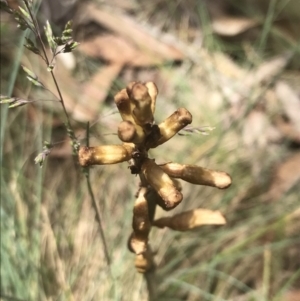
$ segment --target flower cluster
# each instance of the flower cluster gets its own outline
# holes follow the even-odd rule
[[[154,265],[148,242],[148,237],[152,226],[167,227],[180,231],[188,230],[204,224],[224,224],[225,220],[220,213],[202,209],[197,209],[179,214],[171,217],[154,220],[155,208],[157,204],[165,210],[172,210],[182,202],[183,197],[180,182],[176,179],[181,179],[193,184],[210,186],[222,189],[229,187],[231,183],[231,178],[227,173],[208,169],[193,165],[175,163],[157,164],[154,159],[149,158],[148,153],[149,149],[157,147],[170,139],[186,126],[192,122],[192,114],[186,109],[181,107],[160,124],[156,124],[154,120],[155,105],[158,92],[156,85],[152,82],[143,83],[139,82],[131,82],[128,86],[117,93],[114,98],[115,102],[123,121],[118,126],[118,137],[124,143],[117,145],[105,145],[93,147],[81,147],[79,151],[79,161],[81,166],[113,164],[128,161],[131,174],[139,174],[141,181],[133,211],[133,231],[128,242],[129,250],[136,254],[136,267],[139,272],[146,272]]]

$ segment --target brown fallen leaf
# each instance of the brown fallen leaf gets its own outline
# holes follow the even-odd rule
[[[225,76],[236,79],[237,80],[245,77],[247,71],[240,66],[231,58],[227,55],[221,52],[217,52],[210,54],[210,56],[216,70],[217,70]]]
[[[81,91],[81,95],[78,102],[74,109],[73,117],[77,120],[84,120],[86,115],[82,108],[86,106],[92,112],[89,120],[94,120],[98,117],[101,107],[109,92],[112,83],[117,77],[124,65],[116,63],[117,64],[113,64],[107,65],[100,69],[83,85]]]
[[[252,28],[258,25],[258,23],[256,20],[244,17],[235,17],[227,15],[224,15],[213,18],[212,21],[211,25],[214,32],[220,35],[225,36],[235,36],[244,32],[251,28]]]
[[[120,36],[113,34],[107,34],[105,35],[97,36],[93,38],[81,42],[78,48],[82,53],[91,57],[101,59],[107,61],[108,63],[124,65],[134,67],[148,67],[152,65],[162,64],[165,60],[159,57],[150,56],[145,52],[140,49],[131,42]]]
[[[168,227],[174,230],[181,231],[185,231],[189,230],[205,225],[222,225],[227,223],[220,211],[214,211],[206,209],[195,209],[181,213],[180,213],[171,217],[165,217],[158,219],[153,222],[153,226],[161,228]]]
[[[294,90],[286,83],[282,81],[278,81],[280,82],[277,82],[275,87],[275,91],[279,100],[281,103],[284,113],[286,114],[290,121],[294,126],[296,130],[300,132],[300,98]]]
[[[300,181],[300,153],[295,153],[289,157],[286,161],[280,164],[277,168],[275,172],[274,179],[268,192],[265,198],[270,201],[275,201],[281,198],[283,194],[289,190]]]
[[[165,43],[154,37],[143,29],[139,23],[130,18],[118,13],[115,11],[107,11],[101,7],[101,9],[96,5],[91,3],[83,6],[78,15],[78,23],[96,22],[109,31],[121,37],[132,44],[140,51],[145,53],[154,59],[162,59],[171,61],[176,60],[182,60],[184,57],[183,53],[176,47]]]
[[[218,56],[212,55],[206,51],[201,51],[197,56],[201,56],[202,60],[201,64],[205,64],[205,69],[210,70],[215,70],[211,78],[213,83],[217,85],[221,93],[230,103],[234,105],[242,103],[245,103],[244,99],[248,99],[249,95],[254,93],[256,87],[259,87],[263,84],[269,84],[273,81],[275,77],[279,75],[289,62],[291,58],[291,53],[285,53],[266,61],[256,68],[249,70],[244,70],[238,66],[234,66],[236,63],[224,59],[221,54]],[[231,78],[237,79],[234,82]]]
[[[254,70],[251,70],[246,78],[245,77],[244,84],[249,88],[262,83],[268,83],[274,79],[274,77],[278,75],[286,66],[292,57],[292,53],[285,53],[266,61]]]
[[[296,290],[296,289],[294,290],[290,290],[283,294],[281,298],[278,300],[283,301],[299,301],[300,299],[300,289]]]
[[[279,116],[274,119],[274,123],[281,135],[287,139],[294,142],[298,144],[300,144],[300,131],[296,129],[294,125],[291,123],[287,121],[283,118],[283,117]]]
[[[266,146],[268,142],[266,134],[266,129],[270,126],[269,123],[268,119],[265,113],[265,112],[258,110],[252,110],[245,120],[244,124],[243,125],[243,135],[242,133],[243,140],[247,147],[251,147],[260,148],[266,147]]]

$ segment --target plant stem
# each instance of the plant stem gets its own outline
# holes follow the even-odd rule
[[[146,282],[148,293],[149,301],[153,301],[156,300],[157,292],[157,288],[158,284],[156,275],[155,270],[156,272],[156,267],[154,262],[153,255],[152,254],[152,258],[153,266],[148,270],[144,273],[144,278]],[[156,206],[157,205],[152,202],[150,202],[146,197],[148,206],[148,211],[150,223],[152,223],[154,219]],[[141,181],[141,185],[142,187],[146,187],[149,185],[147,181],[142,173],[140,173],[139,176]],[[150,255],[152,252],[150,246],[151,245],[147,245],[148,250]]]
[[[85,167],[87,168],[84,168],[85,177],[86,177],[89,194],[91,198],[92,202],[92,204],[96,213],[96,219],[99,225],[100,233],[104,249],[105,258],[108,266],[110,266],[111,262],[105,237],[104,231],[102,226],[100,210],[99,210],[93,191],[91,185],[90,176],[90,172],[89,167]],[[86,146],[89,147],[89,122],[87,123],[86,132]]]
[[[107,246],[103,228],[102,225],[100,212],[93,192],[90,179],[89,168],[87,167],[84,171],[87,182],[88,192],[92,201],[93,206],[96,213],[96,219],[99,225],[101,239],[103,244],[106,261],[108,266],[110,266],[110,259]],[[78,143],[73,130],[63,97],[60,89],[53,71],[51,70],[50,72],[57,91],[59,96],[59,102],[61,103],[66,120],[66,125],[68,134],[73,143],[73,149],[76,155],[78,154]],[[25,5],[29,13],[34,26],[37,37],[41,45],[42,50],[47,67],[50,65],[49,59],[47,55],[46,49],[41,36],[39,25],[28,4],[27,1],[24,0]],[[89,122],[87,125],[87,145],[89,145]]]
[[[73,129],[72,128],[69,116],[66,109],[63,97],[52,69],[50,72],[59,96],[59,99],[61,103],[64,113],[66,120],[67,127],[69,131],[68,132],[70,136],[71,140],[73,140],[74,143],[76,139],[77,138],[75,138]],[[34,17],[30,8],[27,2],[28,1],[24,1],[26,7],[30,15],[32,21],[39,41],[41,45],[45,60],[47,64],[47,68],[50,65],[45,46],[42,39],[39,26],[37,21],[35,17]],[[77,150],[75,150],[76,152],[77,154]]]

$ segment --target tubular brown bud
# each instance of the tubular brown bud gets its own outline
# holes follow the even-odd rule
[[[192,121],[192,116],[190,112],[184,108],[180,108],[176,111],[163,122],[159,125],[160,133],[161,135],[159,139],[151,145],[152,148],[162,144],[170,139],[182,129],[187,125],[191,123]]]
[[[138,82],[133,85],[129,95],[132,100],[139,106],[141,106],[146,105],[151,103],[151,98],[148,92],[148,89],[145,84]]]
[[[121,116],[124,121],[130,121],[134,123],[135,123],[132,113],[134,106],[131,102],[128,96],[126,89],[122,89],[115,95],[114,100],[117,107]]]
[[[155,190],[151,188],[146,195],[146,199],[147,199],[149,203],[156,204],[162,208],[163,210],[168,211],[174,208],[171,208],[167,207],[165,202],[161,197]],[[175,179],[171,179],[174,185],[178,191],[182,191],[182,187],[181,183],[177,180]]]
[[[131,93],[133,86],[138,82],[133,81],[129,83],[126,88],[127,93],[130,98],[131,98]]]
[[[218,211],[214,211],[206,209],[196,209],[180,213],[171,217],[164,217],[154,221],[152,226],[156,226],[160,228],[168,227],[174,230],[181,231],[186,231],[204,225],[221,225],[226,224],[226,221],[222,214]]]
[[[147,246],[149,231],[150,233],[151,224],[149,219],[148,204],[145,195],[147,192],[147,188],[142,187],[139,192],[134,206],[133,213],[133,220],[132,225],[133,229],[133,233],[130,238],[129,243],[130,250],[137,254],[141,254],[141,253],[145,252]]]
[[[173,183],[171,179],[153,160],[146,158],[143,163],[141,169],[142,172],[151,187],[156,190],[159,195],[163,200],[166,208],[170,209],[174,208],[181,202],[183,197],[180,191],[177,190]]]
[[[231,185],[231,178],[228,174],[224,172],[211,170],[194,165],[183,165],[176,163],[168,163],[166,164],[160,165],[161,169],[165,172],[170,176],[175,178],[179,178],[193,184],[210,186],[219,188],[224,189]]]
[[[124,142],[131,142],[137,144],[138,144],[142,143],[145,139],[145,135],[143,129],[138,125],[134,124],[130,121],[123,121],[119,124],[118,129],[118,138]]]
[[[132,152],[133,152],[135,147],[134,144],[125,143],[122,145],[106,145],[95,147],[81,147],[79,150],[79,162],[81,166],[98,165],[114,164],[130,160]]]
[[[141,273],[145,273],[150,270],[154,268],[154,265],[152,252],[149,246],[148,245],[146,252],[143,253],[136,256],[135,262],[135,266],[138,272]]]
[[[130,92],[128,94],[132,102],[134,103],[135,107],[133,110],[133,115],[137,124],[143,125],[149,123],[153,123],[153,119],[154,120],[152,111],[151,107],[152,101],[150,96],[148,92],[148,89],[144,84],[140,83],[135,83],[132,88]]]
[[[156,85],[154,85],[156,84],[152,82],[148,82],[144,85],[147,87],[149,95],[150,95],[151,99],[151,108],[153,115],[155,111],[156,100],[158,93],[158,89]]]

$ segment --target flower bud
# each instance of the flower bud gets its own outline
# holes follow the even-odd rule
[[[135,266],[138,272],[141,273],[145,273],[155,267],[154,265],[152,252],[149,246],[148,246],[146,251],[143,253],[136,256],[135,262]]]
[[[139,190],[137,198],[135,202],[134,208],[133,211],[133,221],[132,225],[134,230],[136,234],[140,233],[142,235],[146,234],[149,232],[150,226],[150,222],[148,218],[148,204],[146,199],[145,196],[147,192],[147,188],[142,186]]]
[[[159,124],[160,134],[161,135],[157,142],[155,140],[151,146],[152,148],[162,144],[170,139],[182,129],[187,125],[191,123],[192,121],[192,116],[190,112],[184,108],[180,108],[176,111],[163,122]]]
[[[156,100],[158,93],[158,89],[156,85],[154,85],[156,84],[152,82],[148,82],[144,85],[147,87],[149,95],[150,95],[151,99],[151,108],[153,115],[155,111]]]
[[[151,107],[152,101],[150,96],[148,92],[148,88],[143,84],[138,82],[133,85],[131,90],[128,93],[130,100],[134,103],[135,107],[133,110],[133,116],[137,124],[143,125],[146,124],[153,123],[153,119],[154,120],[152,111]]]
[[[226,221],[222,214],[218,211],[214,211],[206,209],[202,209],[198,208],[200,209],[196,209],[177,214],[171,217],[164,217],[154,221],[152,226],[156,226],[160,228],[168,227],[174,230],[179,231],[185,231],[190,230],[203,225],[221,225],[226,224]]]
[[[171,208],[167,207],[165,202],[161,197],[155,190],[151,188],[146,195],[146,199],[148,200],[148,203],[155,204],[161,207],[163,210],[168,211],[174,208]],[[171,179],[174,185],[178,191],[182,191],[182,187],[181,183],[177,180],[175,179]]]
[[[135,147],[134,144],[125,143],[122,145],[106,145],[95,147],[81,147],[79,150],[79,162],[81,166],[98,165],[113,164],[122,162],[130,160],[132,152],[133,152]]]
[[[130,98],[131,92],[131,91],[133,87],[137,82],[133,81],[129,83],[126,88],[127,93]]]
[[[146,249],[148,240],[148,236],[150,231],[151,225],[149,218],[148,205],[145,195],[147,192],[147,188],[142,187],[139,192],[134,206],[133,213],[133,220],[132,225],[133,229],[133,233],[130,238],[129,243],[129,247],[134,253],[139,254],[143,253]]]
[[[183,197],[180,191],[177,190],[173,183],[171,179],[153,160],[146,158],[143,163],[141,169],[142,172],[149,184],[159,195],[163,199],[166,208],[170,209],[174,208],[181,202]]]
[[[231,178],[228,174],[224,172],[211,170],[194,165],[183,165],[176,163],[169,163],[160,165],[161,169],[165,172],[170,176],[175,178],[179,178],[183,180],[193,184],[210,186],[219,188],[224,189],[231,185]]]
[[[130,121],[134,123],[135,123],[134,119],[132,115],[132,111],[134,107],[134,106],[130,101],[130,100],[126,91],[126,89],[122,89],[115,95],[114,100],[117,107],[121,116],[124,121]]]
[[[124,142],[131,142],[137,144],[138,144],[142,143],[145,139],[145,135],[143,129],[138,125],[134,124],[130,121],[123,121],[119,124],[118,129],[118,138]]]

